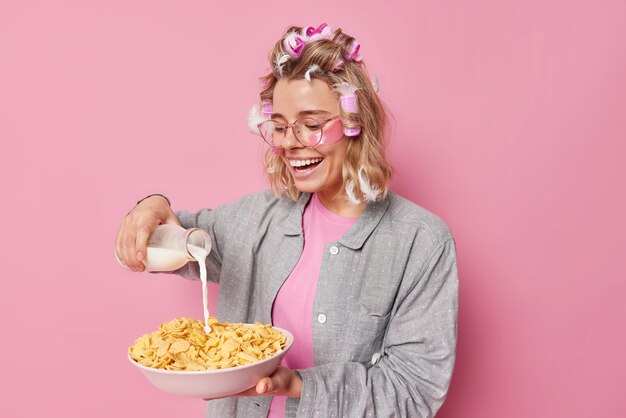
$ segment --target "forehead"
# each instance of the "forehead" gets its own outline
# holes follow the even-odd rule
[[[331,90],[326,83],[318,79],[313,79],[309,81],[305,79],[290,80],[284,79],[280,79],[275,85],[273,93],[273,112],[281,114],[289,118],[294,118],[299,112],[314,110],[323,110],[334,114],[338,108],[338,94]]]

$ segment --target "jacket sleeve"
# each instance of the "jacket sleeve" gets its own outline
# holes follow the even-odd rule
[[[444,402],[454,367],[457,329],[458,283],[455,247],[453,239],[449,238],[434,249],[406,291],[397,297],[402,298],[388,324],[380,360],[374,365],[355,362],[326,364],[298,371],[303,381],[302,395],[299,402],[297,416],[340,416],[359,417],[363,416],[382,417],[398,416],[407,417],[433,417]]]
[[[206,260],[207,272],[207,280],[214,282],[219,283],[223,255],[228,243],[229,229],[235,222],[241,206],[241,201],[229,204],[220,206],[214,209],[202,209],[196,212],[182,211],[175,212],[179,221],[184,228],[199,228],[208,232],[210,236],[212,245],[210,253]],[[177,270],[165,273],[177,274],[185,278],[192,280],[200,280],[199,266],[197,262],[189,262],[184,266]]]

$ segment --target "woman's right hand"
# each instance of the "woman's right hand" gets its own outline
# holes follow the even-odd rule
[[[149,237],[152,231],[160,224],[180,224],[175,214],[172,210],[168,202],[163,196],[157,195],[153,195],[143,200],[132,209],[131,211],[123,220],[117,234],[115,246],[116,254],[120,261],[132,271],[137,272],[141,272],[145,270],[145,264],[141,261],[145,259],[147,243]]]

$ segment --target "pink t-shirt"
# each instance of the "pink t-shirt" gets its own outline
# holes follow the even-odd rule
[[[272,311],[272,319],[273,325],[290,331],[294,336],[294,344],[282,361],[282,365],[291,369],[300,369],[314,367],[314,353],[312,329],[313,313],[312,311],[325,245],[338,241],[340,237],[344,235],[356,221],[359,217],[346,217],[335,214],[323,206],[315,193],[304,211],[302,221],[304,236],[304,245],[302,255],[290,275],[280,289],[273,304]],[[284,412],[286,397],[273,397],[268,418],[284,417]]]

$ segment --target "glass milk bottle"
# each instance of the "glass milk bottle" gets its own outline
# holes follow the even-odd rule
[[[163,224],[156,227],[152,232],[148,240],[145,258],[143,261],[146,267],[146,271],[172,271],[181,268],[190,261],[204,261],[210,252],[211,248],[211,240],[209,234],[204,230],[197,228],[186,229],[180,226],[173,224]],[[118,262],[124,266],[116,255]]]

